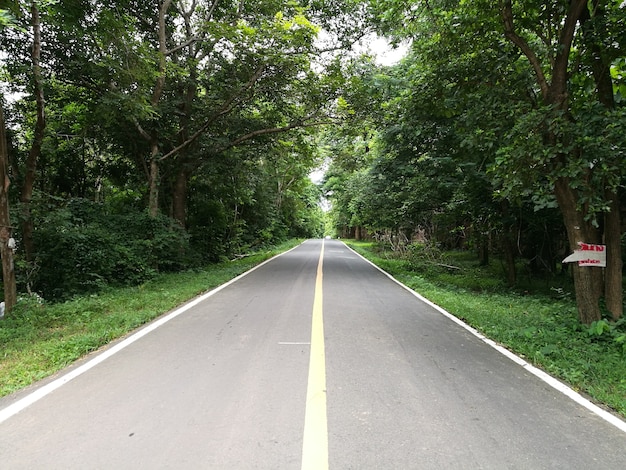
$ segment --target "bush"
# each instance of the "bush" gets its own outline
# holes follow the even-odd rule
[[[51,300],[63,300],[76,295],[91,293],[107,286],[137,285],[153,277],[155,273],[181,270],[187,266],[189,249],[188,238],[183,229],[165,216],[151,217],[146,212],[119,214],[110,214],[105,206],[81,199],[72,199],[61,207],[50,211],[36,223],[34,238],[37,251],[35,261],[36,269],[30,280],[31,288]]]
[[[450,261],[435,243],[428,242],[426,243],[415,243],[408,245],[404,257],[408,262],[411,270],[415,272],[423,274],[432,273],[447,273],[453,275],[461,271],[450,265]]]
[[[214,201],[204,200],[199,202],[191,202],[189,213],[189,224],[190,242],[194,249],[199,252],[204,261],[215,262],[219,261],[223,256],[227,255],[228,249],[226,241],[230,238],[237,238],[230,231],[228,216],[224,207],[221,203]]]

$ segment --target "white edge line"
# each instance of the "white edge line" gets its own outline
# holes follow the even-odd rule
[[[8,406],[0,410],[0,424],[13,416],[94,367],[148,334],[227,287],[273,260],[295,249],[300,245],[274,256],[257,265],[227,282],[199,296],[170,313],[152,322],[127,338],[107,349],[89,361],[55,380],[43,386]]]
[[[529,363],[514,353],[486,337],[475,329],[447,311],[424,297],[398,280],[378,266],[360,254],[344,243],[347,248],[399,285],[408,291],[420,300],[438,311],[446,317],[456,323],[487,344],[543,381],[575,402],[584,407],[609,423],[613,425],[623,432],[626,432],[626,422],[618,417],[593,403],[574,390],[557,379]]]

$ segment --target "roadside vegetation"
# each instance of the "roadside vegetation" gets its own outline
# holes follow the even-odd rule
[[[582,244],[603,245],[607,253],[604,270],[569,264],[579,322],[587,326],[602,319],[607,310],[616,322],[623,314],[623,284],[626,153],[626,65],[625,4],[621,2],[551,2],[511,1],[489,2],[402,2],[382,0],[374,3],[380,28],[397,43],[411,42],[407,55],[398,65],[384,69],[365,63],[353,67],[353,80],[344,100],[349,104],[348,124],[331,129],[326,142],[332,158],[327,168],[324,188],[331,203],[335,233],[343,238],[379,237],[396,244],[426,240],[443,249],[473,249],[487,265],[492,255],[501,257],[506,270],[501,277],[514,289],[518,284],[521,262],[536,275],[558,275],[557,266]]]
[[[45,302],[38,296],[34,295],[21,297],[12,313],[0,322],[0,396],[5,396],[53,374],[80,358],[119,338],[187,301],[220,285],[275,255],[297,245],[300,241],[294,239],[279,246],[230,261],[225,261],[202,268],[176,273],[159,274],[148,281],[136,286],[120,288],[108,288],[94,294],[56,303]]]
[[[521,277],[515,290],[507,287],[502,266],[495,260],[489,266],[479,266],[475,253],[468,251],[451,251],[438,254],[436,259],[426,255],[424,245],[413,245],[403,253],[391,250],[378,243],[348,241],[349,245],[400,281],[484,334],[552,375],[567,383],[576,390],[626,417],[626,322],[622,319],[616,322],[604,318],[587,326],[578,321],[571,277],[567,273],[549,277]]]

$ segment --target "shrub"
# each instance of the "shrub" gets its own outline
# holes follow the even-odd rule
[[[412,270],[419,273],[438,272],[446,272],[455,267],[450,267],[448,259],[435,243],[428,242],[426,243],[414,243],[408,246],[405,257],[409,263]]]
[[[215,201],[203,200],[202,203],[197,202],[190,204],[189,219],[189,224],[190,242],[192,246],[200,255],[206,261],[215,262],[227,254],[227,243],[224,242],[230,238],[235,238],[230,231],[228,216],[224,207],[221,203]]]
[[[106,286],[136,285],[153,277],[155,273],[181,270],[188,265],[189,242],[185,231],[166,216],[150,217],[146,212],[134,212],[123,214],[110,214],[105,206],[81,199],[72,199],[62,206],[48,212],[40,220],[36,221],[35,244],[37,250],[35,263],[37,267],[31,279],[32,289],[42,294],[45,299],[62,300],[77,295],[95,292]]]

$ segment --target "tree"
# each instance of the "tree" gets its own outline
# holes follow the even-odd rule
[[[0,256],[2,261],[4,296],[4,300],[6,311],[10,312],[14,306],[17,298],[16,289],[16,283],[13,258],[12,233],[12,229],[9,210],[9,197],[8,190],[10,185],[10,181],[8,171],[9,167],[8,160],[8,149],[5,130],[6,128],[4,116],[3,106],[0,106]]]
[[[434,72],[419,82],[413,82],[409,93],[426,101],[411,107],[453,120],[454,135],[461,136],[460,146],[477,154],[487,166],[493,188],[505,207],[530,201],[538,210],[557,206],[561,213],[571,249],[578,249],[578,242],[605,243],[610,256],[605,274],[600,269],[574,266],[573,271],[580,321],[589,323],[601,317],[599,298],[604,293],[606,306],[615,318],[620,317],[622,307],[619,187],[623,184],[624,139],[615,135],[612,130],[622,125],[623,110],[615,104],[614,70],[623,54],[623,9],[619,2],[558,1],[545,4],[523,1],[501,1],[497,11],[491,2],[463,2],[442,0],[416,3],[391,0],[370,1],[380,29],[398,38],[411,37],[418,62],[411,70],[424,66]],[[433,111],[427,102],[438,103],[439,109]],[[399,20],[403,15],[412,18],[400,25]],[[461,156],[461,161],[472,161],[471,155]]]
[[[4,113],[4,96],[0,96],[0,257],[2,261],[4,301],[6,312],[10,313],[17,301],[17,293],[15,272],[13,255],[13,251],[15,242],[13,238],[13,229],[10,216],[9,187],[11,183],[9,175],[9,162],[8,145],[6,131],[6,125]],[[15,19],[8,10],[0,9],[0,29],[16,27]]]
[[[154,214],[157,209],[189,229],[193,241],[200,241],[200,231],[207,228],[204,214],[217,223],[207,239],[211,261],[242,247],[272,240],[291,234],[314,233],[319,214],[307,175],[316,162],[308,139],[313,129],[334,120],[337,91],[344,77],[334,48],[363,33],[358,27],[360,2],[238,2],[182,0],[122,0],[110,5],[88,0],[5,2],[12,13],[0,16],[0,24],[14,23],[17,27],[0,30],[1,49],[6,53],[2,66],[10,92],[18,92],[19,99],[7,106],[13,202],[21,197],[15,189],[22,189],[23,219],[31,221],[32,238],[41,248],[32,248],[27,224],[15,236],[24,235],[31,266],[30,274],[18,273],[18,279],[33,287],[42,286],[45,270],[47,292],[53,287],[48,265],[58,252],[54,241],[80,241],[83,251],[98,240],[108,247],[116,239],[101,219],[91,225],[81,209],[67,219],[73,208],[93,207],[81,197],[100,203],[103,216],[141,218],[137,213],[147,208]],[[94,286],[117,269],[94,252],[85,255]],[[321,46],[316,39],[320,26],[339,33],[337,44]],[[50,230],[49,223],[68,224],[65,237]],[[42,33],[41,49],[28,47],[37,29]],[[162,226],[178,237],[181,229]],[[347,22],[328,16],[342,13]],[[67,269],[71,262],[55,264]],[[121,227],[111,223],[111,232]]]
[[[295,3],[262,2],[254,5],[244,2],[232,5],[217,1],[205,5],[198,1],[159,2],[158,13],[147,8],[135,9],[123,38],[106,35],[102,38],[114,44],[124,43],[125,47],[112,49],[122,57],[106,59],[116,72],[115,87],[109,86],[108,102],[117,101],[122,112],[117,121],[130,124],[148,144],[149,151],[136,160],[147,176],[150,189],[149,207],[152,214],[159,206],[159,190],[167,192],[163,197],[172,203],[172,216],[184,226],[189,179],[207,162],[230,148],[250,141],[254,142],[299,128],[327,121],[328,101],[333,98],[332,74],[312,70],[312,57],[319,52],[314,41],[319,28],[308,19],[309,11]],[[126,14],[115,22],[130,20]],[[132,68],[125,67],[129,63],[138,65]]]
[[[608,251],[606,277],[599,268],[573,266],[573,272],[579,316],[582,322],[590,323],[601,318],[599,300],[605,286],[606,305],[616,319],[622,314],[621,263],[620,211],[617,190],[623,176],[620,172],[607,172],[607,168],[616,169],[611,160],[594,155],[585,142],[576,138],[581,121],[577,121],[575,110],[589,107],[576,102],[576,88],[572,94],[572,87],[576,78],[586,73],[573,70],[575,56],[594,55],[594,45],[586,52],[581,24],[600,12],[599,3],[576,0],[563,4],[547,5],[539,9],[530,8],[527,4],[515,5],[508,0],[500,3],[505,37],[519,49],[534,72],[540,100],[538,108],[531,112],[538,130],[539,155],[533,164],[547,174],[563,217],[571,250],[579,249],[579,243],[597,243],[604,241]],[[600,102],[606,99],[608,87],[612,98],[612,86],[602,85],[611,77],[606,73],[595,77]],[[598,218],[604,211],[606,221],[603,238]],[[593,58],[594,63],[602,58]],[[573,46],[578,40],[578,48]]]
[[[31,213],[31,205],[37,170],[37,163],[40,156],[46,124],[45,113],[44,80],[41,63],[42,51],[42,24],[40,9],[48,6],[50,1],[34,1],[27,2],[18,1],[10,2],[9,6],[15,18],[15,26],[3,30],[5,37],[4,43],[9,53],[9,60],[16,60],[15,64],[9,66],[21,71],[22,85],[27,88],[35,104],[35,117],[29,151],[24,162],[20,197],[23,244],[27,259],[31,261],[35,249],[33,243],[33,225]],[[24,43],[29,45],[30,53],[23,47]],[[25,34],[30,30],[30,38]]]

